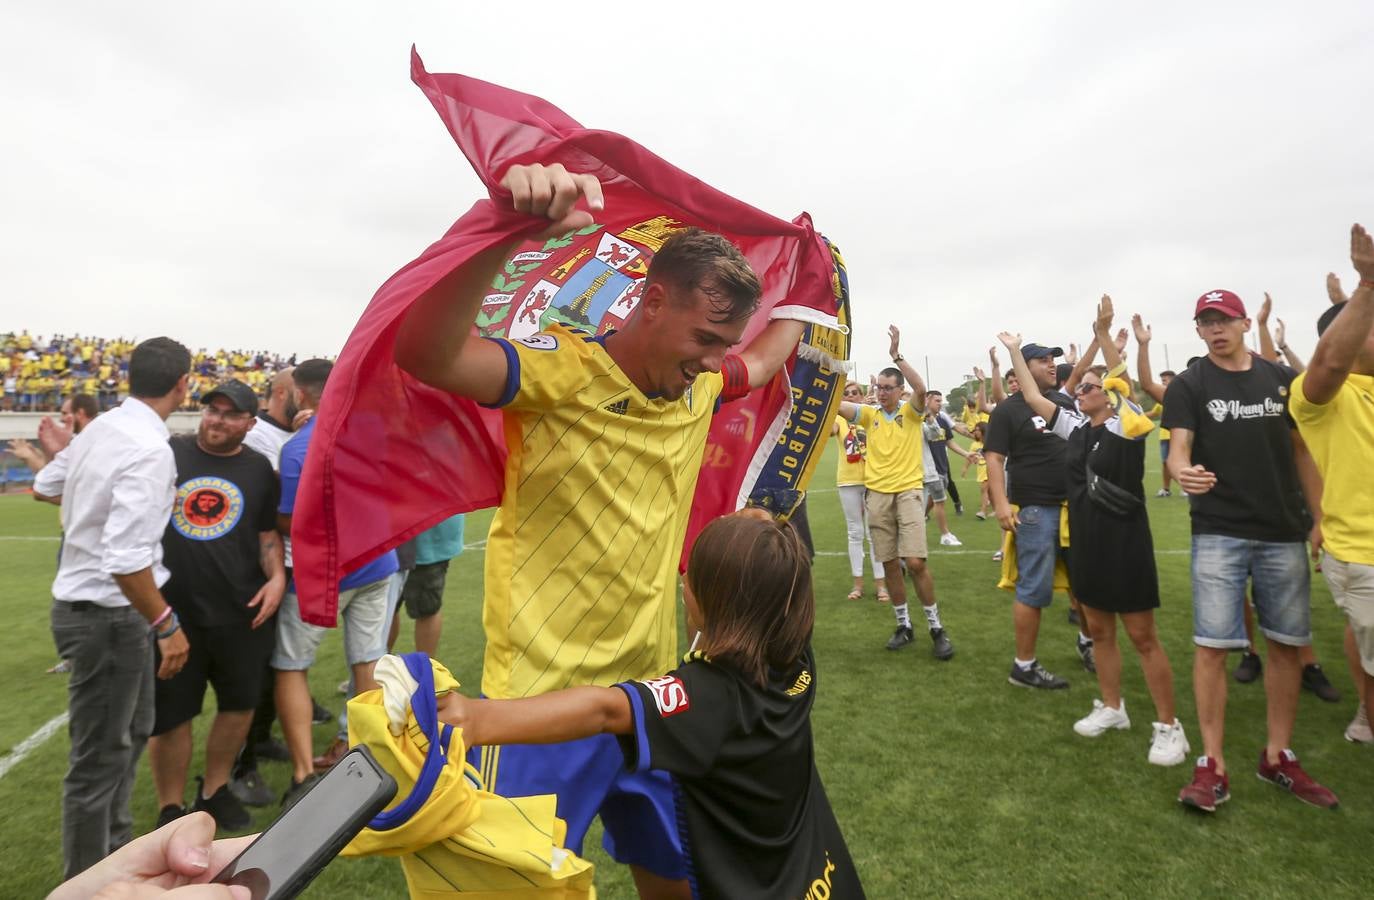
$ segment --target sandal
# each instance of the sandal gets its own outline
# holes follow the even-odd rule
[[[861,589],[855,588],[847,595],[847,599],[852,601],[862,600],[862,593]]]
[[[882,589],[877,592],[877,600],[881,603],[890,603],[890,596],[886,589]]]

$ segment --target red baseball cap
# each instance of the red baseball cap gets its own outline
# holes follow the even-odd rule
[[[1208,310],[1215,310],[1233,318],[1244,318],[1248,316],[1245,307],[1239,296],[1230,291],[1217,289],[1206,293],[1199,297],[1196,303],[1194,317],[1195,319]]]

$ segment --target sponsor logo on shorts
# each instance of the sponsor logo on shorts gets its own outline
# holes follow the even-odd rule
[[[690,708],[690,702],[683,682],[676,676],[667,675],[643,682],[650,690],[661,717],[667,717],[686,711]]]
[[[543,350],[548,351],[555,350],[559,346],[558,339],[553,335],[544,333],[540,333],[526,337],[515,339],[514,342],[535,350]]]

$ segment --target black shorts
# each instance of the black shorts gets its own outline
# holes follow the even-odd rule
[[[408,616],[413,619],[434,615],[441,610],[449,559],[430,564],[416,565],[409,574],[403,588],[402,599]]]
[[[190,646],[187,662],[176,676],[168,680],[157,679],[155,685],[155,720],[152,735],[160,735],[199,715],[201,711],[207,684],[214,686],[218,711],[229,712],[256,710],[269,660],[275,646],[276,616],[258,628],[253,630],[247,622],[229,625],[198,626],[183,621],[181,626]],[[160,666],[160,653],[155,653],[154,666]]]

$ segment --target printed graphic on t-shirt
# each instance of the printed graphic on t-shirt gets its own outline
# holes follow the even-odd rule
[[[173,510],[172,523],[177,532],[188,539],[206,541],[217,539],[233,530],[242,516],[244,502],[242,492],[232,481],[212,476],[203,476],[191,479],[179,486]]]
[[[1207,401],[1206,409],[1216,422],[1223,423],[1229,419],[1235,420],[1282,416],[1285,412],[1285,405],[1272,399],[1265,397],[1262,402],[1246,404],[1236,400],[1224,400],[1215,398]],[[1286,396],[1288,390],[1282,386],[1278,389],[1280,394]]]

